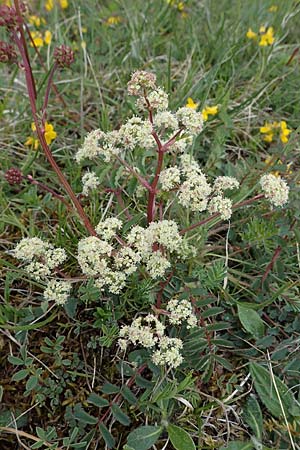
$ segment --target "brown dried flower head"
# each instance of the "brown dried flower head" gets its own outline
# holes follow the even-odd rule
[[[4,41],[0,41],[0,62],[5,63],[13,63],[17,62],[17,54],[13,46],[14,45],[8,44],[8,43]]]
[[[57,65],[62,68],[66,67],[70,67],[70,66],[74,61],[74,53],[72,49],[70,47],[65,45],[61,45],[61,46],[55,48],[54,50],[53,57]]]
[[[22,172],[17,168],[11,168],[5,172],[5,178],[10,185],[21,184],[23,177]]]

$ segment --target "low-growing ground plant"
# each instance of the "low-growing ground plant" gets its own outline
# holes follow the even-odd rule
[[[300,12],[298,5],[288,1],[284,8],[256,1],[263,21],[258,25],[255,8],[241,14],[243,2],[218,2],[225,18],[218,24],[217,3],[164,1],[145,2],[89,2],[76,5],[66,1],[28,2],[1,2],[1,27],[0,58],[7,81],[1,87],[5,95],[1,112],[7,138],[3,138],[2,202],[3,290],[0,307],[2,379],[1,387],[0,436],[4,448],[99,449],[147,450],[152,449],[300,449],[299,367],[299,223],[298,123],[288,119],[299,105],[292,96],[285,104],[278,86],[283,78],[292,91],[300,69],[292,66],[298,48],[279,48],[289,29],[285,25]],[[225,41],[196,38],[195,12],[201,7],[203,33],[210,39],[214,24]],[[226,23],[235,13],[243,38],[226,35]],[[53,32],[49,30],[47,20],[54,22],[62,13],[66,15]],[[190,60],[187,78],[182,65]]]

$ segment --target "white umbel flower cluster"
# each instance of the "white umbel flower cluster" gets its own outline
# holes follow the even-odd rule
[[[99,129],[96,129],[89,133],[85,138],[82,147],[78,151],[75,156],[77,163],[80,163],[83,159],[88,159],[92,160],[100,156],[104,158],[105,162],[109,162],[113,156],[119,153],[118,145],[119,143],[119,135],[118,131],[113,131],[105,133]]]
[[[65,261],[67,257],[65,250],[62,248],[56,248],[48,242],[36,237],[32,238],[24,238],[19,242],[12,253],[17,258],[26,263],[24,270],[33,278],[38,281],[47,282],[47,286],[44,292],[44,298],[49,301],[53,301],[59,305],[63,305],[66,301],[69,295],[71,288],[71,284],[65,281],[50,279],[49,278],[54,276],[53,270],[55,269]]]
[[[221,195],[216,195],[218,196],[213,197],[210,202],[208,208],[209,212],[213,214],[214,213],[220,213],[220,215],[223,220],[227,220],[231,217],[232,213],[232,201],[228,198],[226,198]]]
[[[187,107],[181,107],[176,113],[176,117],[180,125],[182,126],[189,132],[193,135],[199,134],[202,131],[203,127],[203,120],[202,113],[198,112],[194,109]]]
[[[139,117],[135,116],[127,120],[127,122],[123,125],[122,125],[119,131],[119,139],[125,149],[132,150],[136,147],[141,147],[147,149],[153,148],[155,145],[155,141],[152,135],[152,125],[148,120],[144,120]]]
[[[167,168],[161,171],[160,176],[160,180],[161,186],[163,191],[169,191],[173,189],[174,187],[180,183],[180,171],[179,167],[175,166],[169,168]]]
[[[137,71],[132,74],[131,80],[128,83],[128,92],[130,95],[137,96],[142,96],[146,92],[149,90],[155,90],[156,88],[156,75],[148,72],[146,71]]]
[[[83,188],[82,193],[84,196],[88,196],[89,195],[89,191],[95,189],[100,185],[100,181],[99,179],[94,172],[88,172],[83,175],[82,180]]]
[[[270,203],[276,207],[280,207],[288,202],[289,187],[287,184],[280,176],[276,176],[272,174],[266,174],[260,178],[260,183],[265,196],[270,202]]]
[[[131,325],[122,327],[119,334],[120,338],[118,342],[121,349],[125,351],[129,344],[140,345],[152,352],[151,358],[154,364],[162,366],[166,365],[172,368],[176,368],[182,363],[183,359],[180,351],[183,347],[183,343],[181,339],[169,337],[166,333],[166,325],[160,322],[154,315],[150,314],[145,317],[139,317],[133,320]],[[197,319],[193,311],[191,303],[187,300],[180,300],[173,298],[167,303],[167,310],[169,314],[166,318],[171,325],[179,325],[186,323],[188,329],[193,328],[197,325]]]
[[[221,194],[223,191],[228,190],[226,189],[231,190],[239,188],[239,183],[237,179],[233,177],[227,176],[218,176],[214,182],[213,186],[213,190]]]
[[[116,218],[112,217],[113,218],[108,218],[103,221],[99,222],[99,223],[96,228],[96,231],[99,236],[106,241],[108,241],[112,239],[115,235],[118,229],[119,230],[122,226],[122,221]]]
[[[143,97],[138,98],[136,104],[139,109],[144,110],[149,108],[152,110],[165,111],[168,107],[168,95],[163,89],[159,88],[156,88],[158,89],[152,91],[147,95],[147,99],[149,103],[149,106],[147,103],[145,98]]]
[[[71,283],[67,281],[55,280],[50,280],[48,283],[43,295],[44,295],[45,300],[50,301],[54,301],[59,305],[64,305],[66,302],[69,296],[71,288]]]
[[[187,325],[187,329],[192,328],[197,325],[197,318],[193,312],[193,308],[191,304],[188,300],[182,299],[184,300],[179,300],[176,298],[172,298],[168,303],[166,308],[170,313],[168,318],[170,323],[174,325],[179,325],[186,321]]]
[[[77,258],[80,266],[83,273],[90,276],[94,276],[101,273],[105,273],[108,266],[107,257],[110,257],[112,252],[113,248],[109,243],[94,236],[90,236],[79,241],[78,246],[78,254]]]
[[[195,160],[187,155],[185,155],[181,158],[181,162],[183,175],[186,179],[180,187],[179,191],[178,200],[181,205],[185,207],[189,207],[193,211],[200,212],[206,210],[208,202],[212,189],[208,182],[206,177]],[[188,162],[189,158],[191,160]]]
[[[178,121],[176,117],[172,112],[168,111],[159,111],[154,117],[154,124],[156,128],[163,131],[168,130],[174,131],[179,129],[179,126]]]

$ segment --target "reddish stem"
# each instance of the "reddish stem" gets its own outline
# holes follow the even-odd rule
[[[51,69],[49,75],[46,89],[44,101],[42,109],[42,121],[43,127],[46,120],[47,114],[46,112],[49,100],[50,93],[53,82],[54,74],[57,68],[57,64],[55,62]]]
[[[158,153],[158,159],[156,171],[154,179],[151,185],[151,190],[149,193],[147,211],[147,216],[148,224],[152,222],[154,220],[155,216],[155,200],[157,191],[156,190],[159,179],[160,174],[162,169],[164,153],[160,150]]]

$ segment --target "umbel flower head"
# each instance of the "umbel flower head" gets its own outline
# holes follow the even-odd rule
[[[10,185],[21,184],[23,177],[22,172],[17,168],[11,168],[5,172],[5,178]]]
[[[0,62],[5,63],[16,63],[17,61],[17,54],[13,45],[9,44],[8,43],[4,41],[0,41]]]
[[[53,53],[53,57],[56,64],[61,68],[66,68],[71,66],[71,65],[74,61],[74,52],[69,46],[63,45],[60,46],[55,48]]]
[[[276,207],[280,207],[287,203],[288,200],[289,188],[287,184],[280,176],[276,176],[272,174],[267,174],[261,177],[260,183],[266,198]]]

